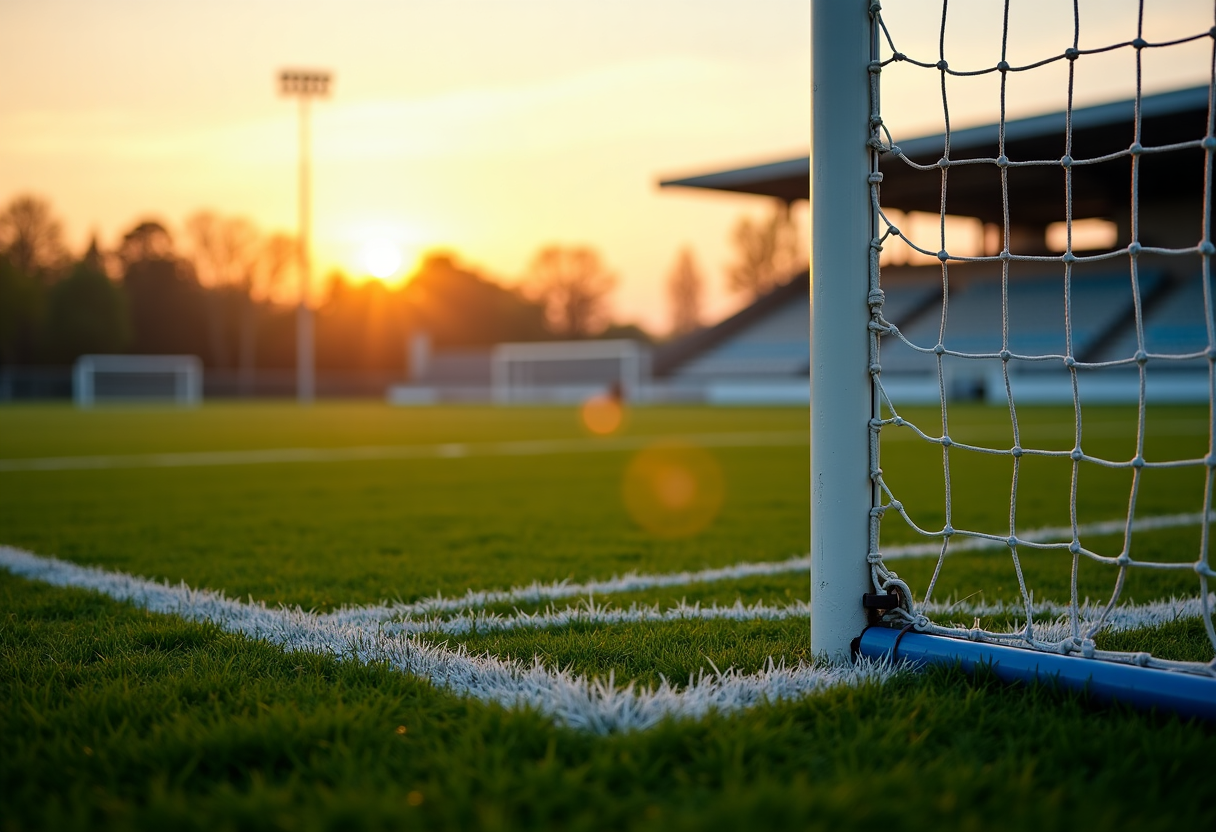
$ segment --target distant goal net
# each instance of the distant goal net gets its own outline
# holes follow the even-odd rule
[[[812,420],[812,638],[816,652],[840,655],[860,631],[878,632],[883,650],[939,636],[930,649],[961,657],[976,644],[1165,670],[1165,689],[1216,680],[1211,524],[1216,450],[1216,297],[1212,294],[1215,23],[1212,4],[1179,4],[1168,15],[1159,6],[1080,2],[1049,4],[931,2],[893,3],[816,1],[814,41]],[[1108,672],[1091,661],[1080,675],[1096,679]],[[1056,673],[1039,658],[1027,662],[1040,675]],[[1205,707],[1216,714],[1216,687],[1207,687]]]
[[[493,400],[499,403],[580,403],[596,395],[612,395],[631,400],[641,397],[650,379],[650,353],[646,347],[631,339],[513,343],[498,344],[493,351],[491,361]]]
[[[197,357],[188,355],[85,355],[78,359],[73,368],[73,399],[78,407],[87,408],[103,404],[158,403],[189,407],[199,404],[202,399],[202,363]]]

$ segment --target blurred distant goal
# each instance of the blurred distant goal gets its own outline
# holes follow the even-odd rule
[[[1211,4],[1166,37],[1144,3],[1133,3],[1118,34],[1109,5],[1060,0],[1062,22],[1010,27],[1012,2],[971,5],[940,0],[892,4],[893,19],[874,0],[815,0],[813,5],[812,288],[812,649],[839,658],[850,653],[994,665],[1009,678],[1060,678],[1132,702],[1216,716],[1216,637],[1210,533],[1216,453],[1216,298],[1213,293],[1212,195],[1216,108],[1213,103],[1216,28]],[[1148,574],[1187,588],[1171,609],[1200,618],[1210,649],[1203,660],[1103,647],[1113,621],[1134,619],[1125,587]],[[952,620],[950,609],[981,591],[938,597],[985,547],[1020,599],[980,619]],[[1184,370],[1201,381],[1181,399],[1199,403],[1203,440],[1188,447],[1149,440],[1170,428],[1148,417],[1151,391]],[[1145,93],[1145,68],[1199,49],[1202,86],[1171,98]],[[919,137],[901,125],[912,110],[883,92],[892,71],[927,78],[915,118],[936,110],[939,135]],[[1086,426],[1106,378],[1131,394],[1121,444]],[[1083,108],[1076,100],[1077,77],[1108,81],[1115,60],[1126,62],[1126,83],[1111,106]],[[965,433],[958,377],[982,379],[989,387],[988,432]],[[1163,507],[1192,523],[1193,544],[1145,551],[1137,531],[1162,526]],[[937,559],[919,581],[902,580],[888,551],[909,537]],[[925,372],[931,393],[908,408],[884,375],[890,366]],[[931,451],[917,464],[937,467],[932,479],[902,475],[883,440],[899,440]],[[1011,118],[1007,96],[1030,89],[1062,110],[1037,118]],[[1069,422],[1055,435],[1038,429],[1033,403],[1061,402]],[[978,217],[983,242],[962,246],[951,215]],[[1194,315],[1194,331],[1171,340],[1168,315]],[[1081,219],[1109,225],[1110,236],[1083,240]],[[963,131],[951,119],[963,110],[992,122]],[[1175,110],[1198,95],[1197,116],[1162,120]],[[1055,506],[1044,506],[1042,483],[1062,483]],[[1095,504],[1107,512],[1106,523],[1087,523],[1084,514]],[[1037,584],[1047,569],[1065,576],[1049,590]],[[893,267],[891,251],[897,251],[920,268]],[[930,217],[920,228],[902,224],[914,211]],[[936,496],[911,483],[939,482]]]
[[[651,357],[648,348],[631,339],[513,343],[499,344],[494,348],[491,359],[493,401],[500,403],[579,403],[595,395],[614,394],[630,400],[639,399],[650,380]]]
[[[201,402],[203,369],[201,361],[193,355],[84,355],[77,360],[73,369],[73,400],[78,407],[88,408],[100,404],[151,403],[170,403],[180,406],[195,406]]]

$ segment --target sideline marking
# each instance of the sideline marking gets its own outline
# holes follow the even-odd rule
[[[442,459],[495,456],[529,456],[638,450],[657,442],[673,439],[704,447],[777,447],[809,444],[808,433],[803,431],[776,431],[772,432],[742,432],[541,440],[480,443],[445,443],[426,445],[357,446],[333,448],[287,448],[232,451],[206,451],[145,454],[18,458],[0,459],[0,472],[100,470],[142,468],[167,468],[389,460]]]

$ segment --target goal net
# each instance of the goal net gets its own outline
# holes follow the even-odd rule
[[[194,406],[202,401],[202,363],[197,357],[186,355],[84,355],[77,360],[73,369],[73,398],[78,407],[87,407],[109,403],[159,403],[170,402],[180,406]]]
[[[501,403],[580,403],[593,396],[611,394],[632,400],[640,397],[650,376],[650,353],[645,347],[632,340],[613,340],[513,343],[498,344],[492,352],[492,384],[494,401]]]
[[[812,634],[816,651],[839,655],[846,635],[878,622],[897,631],[1216,677],[1210,525],[1216,450],[1216,329],[1212,277],[1212,165],[1216,142],[1213,101],[1216,28],[1211,4],[1082,3],[926,2],[896,4],[816,2],[815,36],[812,391]]]

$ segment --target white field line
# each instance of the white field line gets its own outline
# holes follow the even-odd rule
[[[620,624],[718,620],[735,621],[779,621],[793,618],[810,620],[810,604],[800,600],[784,605],[768,605],[762,602],[745,605],[739,599],[732,605],[678,603],[665,609],[657,605],[634,604],[626,608],[616,608],[589,600],[582,604],[532,613],[517,611],[509,616],[482,610],[461,613],[448,618],[438,617],[383,622],[380,631],[396,634],[437,634],[458,636],[529,629],[558,629],[576,625],[610,626]],[[1204,608],[1199,598],[1174,599],[1117,607],[1107,618],[1102,631],[1124,631],[1156,626],[1174,621],[1202,617]],[[932,602],[917,609],[932,615],[953,614],[968,617],[1022,616],[1026,610],[1021,603],[1002,603]],[[1036,633],[1053,632],[1060,627],[1065,635],[1069,632],[1068,605],[1054,602],[1035,602]],[[1086,601],[1078,607],[1083,627],[1100,619],[1106,603]]]
[[[782,447],[808,444],[808,434],[803,431],[741,432],[691,434],[671,437],[657,436],[635,436],[549,440],[531,440],[485,443],[447,443],[424,445],[396,445],[325,448],[290,448],[118,455],[19,458],[0,459],[0,472],[37,471],[98,470],[133,468],[173,468],[295,463],[318,463],[391,460],[442,459],[496,456],[533,456],[638,450],[666,440],[676,440],[702,447]]]
[[[704,447],[738,447],[793,446],[809,443],[806,431],[779,431],[775,432],[737,432],[694,434],[679,436],[638,436],[475,443],[444,443],[425,445],[393,445],[322,448],[312,447],[140,454],[15,458],[0,459],[0,472],[199,467],[269,464],[314,463],[383,460],[448,459],[489,456],[528,456],[637,450],[659,441],[673,438]],[[1153,429],[1176,435],[1202,435],[1208,432],[1207,421],[1171,420],[1152,424]],[[1012,434],[1001,426],[993,425],[973,430],[955,428],[970,441],[998,441],[1008,437],[1011,445]],[[1084,428],[1086,436],[1121,436],[1126,434],[1126,426],[1101,423]],[[1035,435],[1072,438],[1072,424],[1059,426],[1037,426],[1032,429]],[[905,442],[919,439],[910,429],[892,428],[883,432],[884,441]]]
[[[785,666],[771,662],[759,673],[746,674],[730,669],[712,674],[700,673],[679,690],[667,681],[646,689],[632,683],[619,689],[611,676],[603,681],[544,668],[537,659],[528,664],[426,643],[411,635],[345,624],[303,611],[235,601],[216,592],[171,585],[43,557],[9,547],[0,547],[0,565],[17,575],[57,586],[89,589],[154,612],[177,615],[189,620],[211,622],[228,631],[267,641],[288,650],[300,650],[363,663],[380,662],[459,694],[508,707],[529,706],[570,727],[601,733],[651,728],[667,718],[697,718],[709,713],[735,711],[768,702],[799,698],[836,686],[883,682],[897,671],[887,662]]]
[[[578,583],[567,581],[544,583],[537,582],[504,590],[469,590],[463,595],[448,597],[438,595],[408,603],[397,602],[340,608],[323,616],[338,623],[362,626],[397,619],[433,618],[449,613],[501,604],[540,605],[567,598],[590,597],[809,571],[810,555],[800,555],[782,561],[741,563],[731,566],[673,573],[631,573],[606,579]],[[1202,520],[1201,512],[1143,518],[1136,521],[1132,528],[1141,531],[1198,525]],[[940,542],[891,547],[883,552],[884,560],[916,557],[937,556],[940,551]],[[1021,538],[1037,542],[1071,539],[1071,530],[1066,527],[1048,527],[1019,534]],[[1005,548],[1005,542],[976,538],[952,541],[951,552]],[[1088,536],[1121,533],[1125,522],[1118,519],[1079,526],[1080,534]]]

